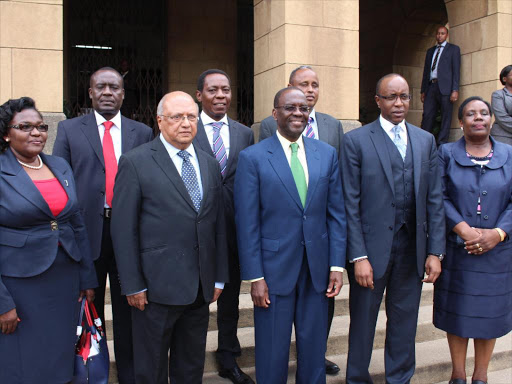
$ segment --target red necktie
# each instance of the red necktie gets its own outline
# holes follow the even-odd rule
[[[109,121],[105,121],[103,125],[105,129],[103,139],[103,152],[105,167],[105,176],[106,198],[106,202],[111,208],[112,206],[113,192],[115,179],[118,167],[117,160],[115,154],[113,142],[110,132],[111,127],[113,126],[113,122]]]

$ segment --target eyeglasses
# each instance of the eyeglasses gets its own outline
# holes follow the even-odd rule
[[[193,123],[194,122],[198,120],[198,116],[192,115],[188,115],[178,114],[173,116],[159,115],[159,116],[168,118],[177,123],[185,120],[186,117],[188,121]]]
[[[409,94],[402,94],[396,95],[398,94],[393,94],[389,96],[385,96],[377,94],[378,97],[388,101],[391,101],[396,102],[399,97],[403,102],[409,101],[411,99],[411,95]]]
[[[34,128],[38,130],[40,132],[47,132],[49,128],[49,126],[45,124],[36,125],[30,124],[20,124],[16,125],[11,125],[6,127],[8,128],[12,128],[20,130],[24,132],[28,133],[32,132]]]
[[[302,113],[306,113],[310,110],[308,106],[303,105],[299,106],[289,105],[286,105],[282,106],[278,106],[273,108],[278,109],[282,108],[287,112],[292,113],[297,109]]]

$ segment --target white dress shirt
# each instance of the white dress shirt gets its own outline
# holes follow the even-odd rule
[[[438,48],[439,50],[438,45],[436,45],[430,66],[431,71],[430,72],[430,80],[437,79],[438,77],[438,69],[440,60],[446,46],[447,42],[446,41],[441,44],[441,49],[439,53],[438,59],[436,64],[436,68],[432,71],[432,67]]]
[[[160,133],[159,137],[175,166],[181,177],[182,171],[183,160],[178,154],[181,150],[168,143]],[[184,150],[191,155],[189,159],[195,170],[198,179],[198,183],[200,191],[201,199],[203,199],[203,189],[201,181],[201,173],[197,156],[193,144],[189,144],[191,145]],[[215,288],[223,289],[225,284],[222,282],[215,282]]]
[[[306,182],[309,186],[309,175],[303,138],[302,134],[296,142],[298,145],[297,157],[304,171]],[[281,135],[279,131],[276,132],[277,137],[282,147],[286,157],[289,165],[291,166],[291,157],[292,153],[291,146],[292,142],[287,139]],[[330,269],[332,271],[336,271],[343,272],[344,268],[336,266],[331,266]],[[245,282],[255,282],[264,279],[264,277],[255,278],[255,279],[248,280]]]
[[[222,139],[226,152],[227,159],[229,156],[230,145],[229,128],[227,116],[226,114],[220,121],[216,121],[209,117],[203,110],[200,115],[201,121],[203,124],[210,146],[213,151],[213,139],[214,129],[212,124],[217,122],[221,122],[224,124],[220,130],[220,135]]]
[[[110,133],[112,138],[115,156],[118,163],[122,153],[122,147],[121,124],[121,113],[119,112],[110,120],[113,124],[110,130]],[[103,140],[105,129],[103,123],[107,120],[101,115],[98,112],[94,111],[95,118],[97,123],[100,141],[103,145]],[[104,208],[110,208],[106,201],[106,196],[105,199]]]

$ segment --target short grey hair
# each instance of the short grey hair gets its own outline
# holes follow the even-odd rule
[[[301,70],[308,69],[314,72],[313,68],[311,66],[307,65],[301,65],[293,70],[290,74],[289,81],[290,84],[292,84],[292,82],[297,72]]]

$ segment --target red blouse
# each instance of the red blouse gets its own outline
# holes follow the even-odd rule
[[[56,177],[51,179],[41,180],[33,180],[34,183],[47,203],[53,215],[56,217],[59,215],[66,205],[68,200],[68,197],[64,189]]]

